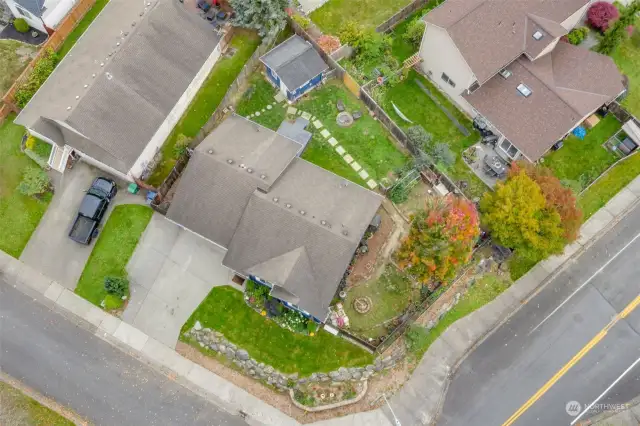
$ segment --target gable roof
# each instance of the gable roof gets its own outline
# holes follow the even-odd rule
[[[466,100],[482,115],[488,119],[501,133],[521,150],[528,159],[536,162],[552,145],[563,137],[585,117],[616,98],[624,89],[621,75],[611,58],[568,43],[560,42],[552,53],[533,62],[523,56],[507,67],[513,74],[507,79],[497,75],[470,95],[465,96]],[[516,88],[521,83],[526,85],[533,93],[528,97],[521,96]]]
[[[28,11],[37,17],[41,17],[43,13],[44,5],[44,0],[14,0],[16,4],[21,6]]]
[[[328,69],[328,66],[314,48],[300,36],[294,35],[262,56],[260,60],[277,74],[281,80],[290,91],[293,91]]]
[[[151,6],[129,0],[111,0],[17,118],[16,122],[30,128],[36,126],[42,117],[64,123],[77,131],[74,140],[54,141],[60,144],[66,143],[84,152],[89,149],[96,155],[95,159],[124,173],[128,172],[199,72],[218,44],[219,37],[208,23],[176,0],[151,0]]]
[[[508,64],[524,53],[534,57],[541,53],[554,39],[569,32],[560,24],[587,4],[589,0],[448,0],[424,16],[426,22],[445,29],[452,39],[481,85]],[[536,31],[541,31],[544,37],[540,40],[534,40],[533,35]]]

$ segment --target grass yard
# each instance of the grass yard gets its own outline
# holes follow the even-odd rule
[[[16,189],[22,178],[23,170],[27,167],[32,167],[36,164],[20,150],[21,139],[25,131],[24,128],[13,123],[14,116],[9,116],[0,128],[0,249],[18,259],[49,205],[50,197],[40,200],[20,194]]]
[[[411,2],[411,0],[330,0],[321,7],[312,12],[310,16],[311,20],[326,33],[330,33],[336,35],[338,31],[345,22],[352,20],[356,21],[361,25],[368,29],[374,29]]]
[[[350,289],[344,302],[344,308],[349,318],[351,329],[355,332],[374,339],[387,334],[386,323],[401,315],[412,301],[419,301],[420,295],[420,288],[413,288],[412,282],[392,265],[388,265],[381,277],[362,284]],[[354,310],[353,301],[361,297],[367,297],[372,300],[372,309],[363,315]]]
[[[616,154],[601,146],[620,129],[623,125],[611,114],[601,120],[594,128],[589,130],[584,140],[580,140],[572,134],[565,140],[564,145],[560,150],[549,153],[544,159],[544,166],[551,168],[556,176],[562,181],[575,181],[583,188],[593,181],[619,158]]]
[[[455,181],[465,181],[469,184],[465,192],[470,198],[481,197],[488,188],[463,161],[462,152],[469,147],[479,141],[480,135],[473,129],[471,121],[459,110],[425,78],[412,70],[406,79],[387,91],[383,105],[386,112],[399,126],[406,129],[414,125],[421,125],[425,130],[433,135],[434,141],[447,143],[452,151],[456,156],[456,161],[452,167],[439,166]],[[457,120],[470,131],[472,135],[465,137],[461,132],[426,94],[421,89],[416,83],[417,79],[457,118]],[[400,118],[393,108],[394,103],[404,115],[411,120],[414,124],[407,123]]]
[[[611,56],[622,73],[626,75],[629,79],[629,87],[628,96],[623,100],[622,105],[637,117],[640,116],[640,47],[635,47],[630,38],[626,38]],[[640,25],[635,25],[636,31],[640,30]]]
[[[16,79],[31,60],[32,55],[36,53],[37,47],[33,46],[13,40],[0,40],[0,94],[4,94],[13,84]]]
[[[79,295],[99,307],[108,294],[104,288],[104,281],[106,277],[127,277],[126,267],[151,217],[153,212],[149,207],[141,205],[120,205],[115,207],[103,228],[84,269],[75,291]],[[122,305],[123,301],[117,298],[109,297],[106,301],[105,309],[117,309]]]
[[[0,423],[8,426],[12,425],[33,426],[72,426],[75,424],[26,395],[7,383],[0,381]]]
[[[232,57],[223,57],[217,62],[190,105],[162,147],[162,160],[148,180],[149,185],[159,186],[170,173],[176,162],[173,152],[178,136],[182,134],[190,138],[195,137],[214,112],[224,97],[227,91],[247,61],[262,41],[254,31],[237,29],[231,42],[231,47],[237,50]]]
[[[417,359],[421,359],[430,346],[447,328],[458,320],[477,310],[493,300],[510,287],[511,282],[494,275],[486,275],[469,288],[466,294],[462,296],[459,302],[439,320],[435,327],[430,330],[415,325],[409,330],[405,336],[409,350]]]
[[[247,350],[250,355],[259,362],[263,362],[286,374],[298,373],[302,376],[309,375],[314,372],[326,372],[335,370],[342,366],[348,367],[363,366],[373,362],[373,355],[343,339],[334,336],[322,330],[312,337],[292,332],[282,328],[274,322],[261,316],[245,304],[243,293],[228,286],[214,288],[192,315],[182,329],[183,333],[191,328],[199,320],[203,327],[208,327],[220,332],[231,342]]]
[[[585,220],[589,218],[601,208],[621,190],[637,177],[640,175],[640,155],[637,153],[620,162],[598,181],[579,196],[579,204],[583,211]]]
[[[78,40],[107,4],[110,0],[96,0],[93,6],[85,15],[82,19],[68,36],[58,50],[58,53],[60,60],[68,53]]]

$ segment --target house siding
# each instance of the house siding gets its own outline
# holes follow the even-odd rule
[[[561,24],[568,32],[581,22],[590,4],[589,3],[577,11],[568,18],[563,22]]]
[[[292,101],[298,98],[310,90],[314,88],[319,85],[322,81],[323,75],[321,73],[309,81],[304,85],[292,92],[290,91],[287,92],[287,98]]]
[[[420,49],[420,55],[423,60],[421,66],[424,73],[461,108],[471,115],[472,111],[468,103],[461,97],[476,79],[473,73],[448,33],[443,29],[431,24],[427,24]],[[453,87],[441,79],[443,72],[455,83],[455,87]]]

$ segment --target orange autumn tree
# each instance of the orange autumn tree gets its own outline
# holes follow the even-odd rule
[[[400,267],[412,275],[422,283],[433,289],[438,282],[444,282],[453,278],[459,268],[469,261],[472,252],[473,246],[479,235],[479,220],[477,210],[471,202],[461,198],[451,196],[443,199],[430,198],[426,200],[426,208],[414,216],[409,234],[404,240],[396,255]]]

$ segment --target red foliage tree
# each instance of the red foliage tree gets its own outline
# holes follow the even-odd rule
[[[577,238],[583,215],[577,204],[576,196],[572,190],[563,186],[560,181],[549,168],[538,166],[528,163],[517,162],[513,163],[508,176],[513,176],[518,175],[522,169],[532,180],[538,184],[544,196],[548,206],[557,211],[561,219],[561,225],[564,231],[564,236],[568,242],[572,242]]]
[[[452,279],[459,268],[469,261],[475,241],[479,235],[479,218],[475,206],[470,202],[461,198],[451,196],[444,199],[428,199],[426,203],[426,209],[415,215],[409,234],[404,240],[396,255],[400,268],[407,271],[422,283],[433,288],[437,282],[442,282]]]
[[[605,1],[599,1],[592,4],[589,8],[587,15],[588,23],[594,28],[604,33],[608,29],[611,22],[619,17],[619,11],[614,5]]]
[[[335,51],[339,48],[341,44],[339,39],[334,36],[325,34],[319,37],[317,41],[318,45],[322,48],[323,51],[327,53],[331,53]]]

